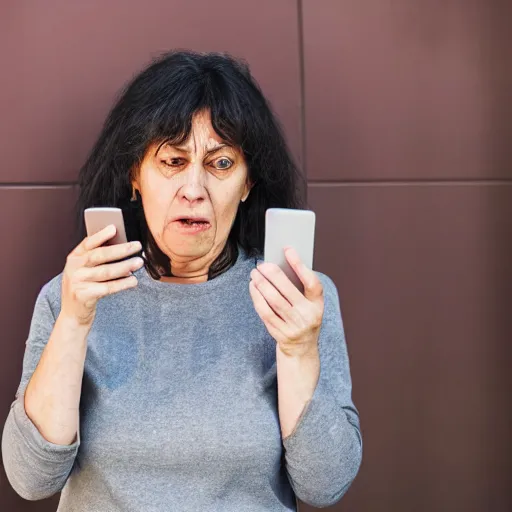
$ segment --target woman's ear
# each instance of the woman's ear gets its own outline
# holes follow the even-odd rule
[[[137,176],[135,170],[132,170],[130,177],[131,181],[132,191],[131,200],[136,202],[137,198],[137,192],[140,192],[140,188],[138,184]]]
[[[241,202],[245,202],[248,197],[253,185],[253,184],[248,181],[247,181],[245,186],[244,188],[244,192],[241,199]]]

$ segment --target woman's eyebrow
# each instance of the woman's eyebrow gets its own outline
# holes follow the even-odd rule
[[[224,148],[233,148],[232,144],[227,142],[221,143],[216,145],[205,148],[205,157],[220,150]],[[191,153],[189,146],[181,145],[175,145],[171,143],[167,143],[169,147],[170,147],[181,152],[187,153]]]
[[[209,155],[218,151],[219,150],[227,147],[230,148],[232,147],[231,144],[226,143],[222,143],[220,144],[219,144],[210,148],[206,148],[206,155]]]

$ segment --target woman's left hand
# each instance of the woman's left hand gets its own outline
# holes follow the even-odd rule
[[[276,341],[281,352],[286,355],[299,357],[308,356],[318,357],[318,339],[324,311],[323,287],[317,275],[303,264],[294,248],[286,248],[285,253],[286,259],[304,285],[304,293],[300,292],[281,269],[277,265],[270,263],[263,263],[251,272],[250,293],[256,310],[270,334]]]

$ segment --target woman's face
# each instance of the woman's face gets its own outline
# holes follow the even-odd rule
[[[147,224],[160,249],[171,259],[173,276],[205,280],[210,266],[224,248],[240,202],[246,199],[250,190],[247,168],[241,151],[223,142],[213,129],[209,112],[200,112],[194,116],[190,138],[180,146],[173,146],[167,143],[150,147],[147,152],[132,184],[141,194]]]

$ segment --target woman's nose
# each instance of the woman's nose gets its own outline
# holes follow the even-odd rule
[[[180,194],[182,197],[190,202],[198,201],[204,199],[206,195],[204,179],[204,173],[205,171],[201,165],[192,163],[182,176],[184,182],[180,190]]]

